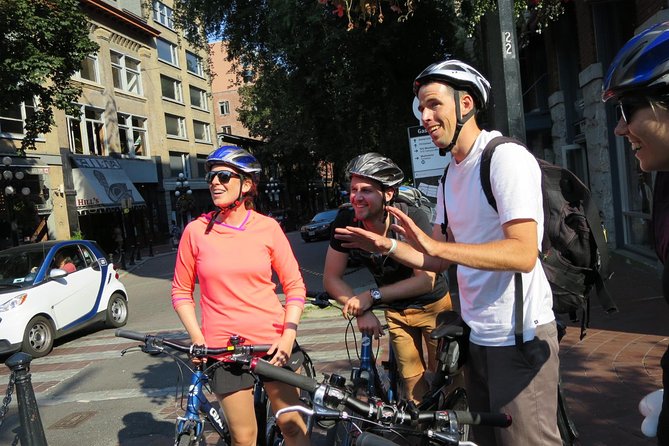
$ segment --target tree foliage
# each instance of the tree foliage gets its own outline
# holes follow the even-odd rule
[[[340,173],[346,162],[356,154],[368,151],[379,151],[392,157],[410,173],[407,127],[418,124],[411,108],[413,97],[411,86],[414,77],[428,64],[451,53],[464,57],[462,27],[454,12],[454,3],[450,1],[423,2],[412,14],[411,20],[397,20],[403,13],[387,10],[385,23],[347,29],[345,17],[340,17],[330,3],[323,4],[316,0],[265,0],[250,2],[231,0],[179,0],[176,9],[177,22],[184,26],[191,41],[215,38],[227,41],[228,58],[237,63],[237,72],[251,66],[255,74],[254,83],[241,88],[243,101],[239,117],[253,135],[267,141],[263,148],[293,176],[305,180],[316,175],[316,161],[334,161],[336,173]]]
[[[3,110],[13,109],[22,102],[31,102],[36,97],[38,106],[33,114],[27,117],[25,137],[22,142],[21,150],[34,149],[35,139],[42,133],[48,133],[53,123],[54,108],[74,112],[72,105],[81,93],[80,89],[71,83],[71,76],[79,69],[84,58],[99,47],[89,39],[87,22],[78,0],[0,0],[0,95],[3,99]]]

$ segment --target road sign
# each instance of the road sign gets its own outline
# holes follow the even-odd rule
[[[446,165],[450,162],[451,156],[449,152],[446,156],[440,156],[438,148],[434,144],[426,129],[421,126],[408,127],[408,133],[412,165],[414,186],[421,190],[432,202],[436,204],[437,190],[437,185]]]

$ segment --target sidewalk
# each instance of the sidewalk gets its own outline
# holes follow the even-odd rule
[[[669,343],[669,307],[661,295],[659,271],[653,268],[614,253],[611,266],[615,276],[606,284],[620,310],[614,315],[606,315],[599,305],[596,296],[591,299],[591,322],[585,338],[579,341],[580,326],[572,323],[560,346],[561,369],[563,385],[572,415],[580,435],[580,444],[585,446],[608,445],[656,445],[656,439],[649,439],[643,436],[640,429],[643,418],[638,410],[638,403],[647,394],[661,387],[661,375],[660,360]]]

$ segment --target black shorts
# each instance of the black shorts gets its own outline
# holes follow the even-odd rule
[[[240,390],[252,388],[255,382],[255,376],[249,370],[244,370],[242,365],[235,363],[227,363],[223,362],[220,366],[214,368],[213,372],[209,372],[210,386],[213,392],[219,394],[227,394],[236,392]],[[302,365],[304,361],[304,355],[298,344],[295,343],[287,364],[282,367],[296,372]],[[273,379],[265,378],[260,379],[264,382],[269,382]],[[263,359],[269,360],[272,356],[267,355]]]

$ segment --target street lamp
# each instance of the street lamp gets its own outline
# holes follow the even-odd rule
[[[22,170],[14,171],[12,169],[12,159],[8,155],[2,158],[3,169],[2,176],[2,182],[5,183],[4,192],[4,199],[9,220],[10,220],[10,227],[12,242],[13,246],[18,246],[19,242],[18,237],[18,223],[16,222],[14,210],[14,197],[20,194],[26,198],[31,192],[30,188],[25,186],[18,189],[19,186],[11,184],[14,180],[21,181],[25,179],[25,174]]]
[[[268,196],[270,203],[271,208],[272,202],[276,202],[275,207],[279,207],[280,196],[280,192],[281,184],[273,180],[273,178],[270,178],[270,181],[266,183],[265,188],[265,192]]]
[[[187,213],[187,221],[190,221],[190,212],[192,208],[192,195],[193,191],[191,189],[188,181],[184,173],[178,173],[177,180],[175,183],[175,187],[176,207],[179,212],[183,217],[183,213]],[[182,217],[182,228],[185,224]]]

